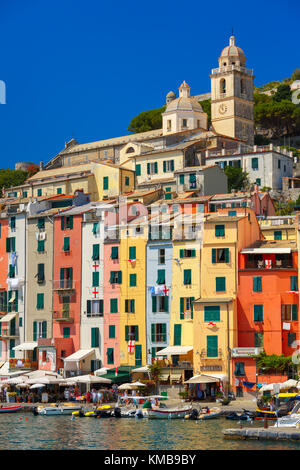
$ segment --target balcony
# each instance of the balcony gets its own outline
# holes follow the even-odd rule
[[[218,351],[218,355],[213,357],[207,355],[207,349],[203,348],[201,351],[200,356],[201,359],[208,360],[218,360],[222,359],[223,355],[222,349],[219,348]]]
[[[212,74],[216,74],[221,73],[235,71],[235,70],[252,76],[253,74],[253,69],[249,69],[239,65],[228,65],[230,66],[226,66],[212,69]]]
[[[0,339],[5,340],[5,339],[18,338],[19,336],[19,330],[14,328],[6,327],[2,327],[0,333]]]
[[[71,279],[63,279],[59,280],[54,280],[53,283],[53,290],[57,291],[61,291],[65,292],[70,291],[74,291],[76,288],[76,282]]]
[[[233,358],[244,357],[248,357],[253,355],[257,355],[264,351],[262,347],[235,347],[237,348],[232,348],[232,356]]]
[[[35,370],[38,368],[38,364],[36,361],[32,361],[29,359],[9,359],[9,369],[12,370],[26,370],[30,369],[31,370]]]
[[[292,269],[294,268],[292,260],[291,261],[287,260],[275,260],[275,263],[266,263],[267,260],[250,260],[252,261],[247,261],[245,265],[245,269],[266,269],[270,270],[287,269]]]
[[[54,311],[53,314],[53,319],[56,321],[63,323],[63,322],[68,323],[73,323],[74,321],[74,319],[72,313],[74,312],[67,310],[64,310],[60,311]]]

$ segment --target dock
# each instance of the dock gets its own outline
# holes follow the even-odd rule
[[[265,440],[270,440],[274,441],[285,440],[300,441],[300,429],[294,428],[239,428],[223,429],[224,439],[240,439],[244,440],[248,439]]]

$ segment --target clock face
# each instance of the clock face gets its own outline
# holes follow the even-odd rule
[[[223,103],[219,106],[219,111],[221,114],[225,114],[227,110],[227,106]]]

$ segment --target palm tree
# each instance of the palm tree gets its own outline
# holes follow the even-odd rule
[[[155,382],[155,386],[156,394],[158,394],[158,387],[159,379],[161,375],[161,367],[158,362],[159,361],[156,361],[149,365],[149,370],[151,379]]]

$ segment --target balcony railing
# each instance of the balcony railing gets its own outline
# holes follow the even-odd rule
[[[9,368],[10,370],[14,369],[19,370],[28,369],[35,370],[38,368],[38,364],[36,361],[32,361],[29,359],[9,359]]]
[[[74,321],[74,319],[72,315],[73,312],[71,311],[54,311],[53,314],[53,319],[60,322],[66,322],[70,323]]]
[[[275,270],[282,269],[293,269],[293,262],[291,261],[286,261],[276,260],[275,263],[266,264],[263,260],[259,261],[247,261],[245,267],[245,269],[277,269]]]
[[[236,70],[245,73],[249,75],[253,75],[253,69],[249,69],[242,66],[236,65],[228,65],[230,66],[226,66],[212,69],[212,74],[222,73],[226,72],[230,72]]]
[[[72,290],[76,289],[76,283],[74,280],[70,279],[62,279],[60,280],[54,280],[53,283],[53,290],[59,291],[62,290]]]
[[[248,357],[253,355],[257,355],[264,351],[262,347],[237,347],[232,349],[232,357]]]
[[[211,356],[207,354],[207,349],[203,348],[200,355],[201,359],[205,359],[209,360],[220,359],[224,356],[223,355],[222,349],[218,349],[218,354],[215,356]]]
[[[0,334],[0,338],[4,338],[2,339],[8,338],[12,338],[19,337],[19,331],[18,329],[8,328],[10,327],[3,328],[2,326]]]

